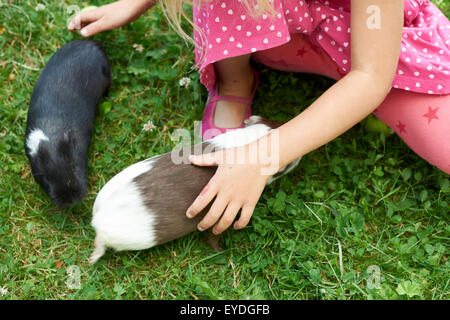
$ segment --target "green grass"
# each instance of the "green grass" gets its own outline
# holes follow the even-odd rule
[[[204,235],[198,232],[173,242],[148,250],[118,253],[109,252],[93,267],[86,263],[92,248],[94,232],[90,224],[92,204],[98,191],[113,176],[132,163],[170,150],[174,145],[169,134],[176,128],[193,129],[193,120],[200,120],[207,94],[194,70],[192,48],[186,46],[168,27],[159,9],[148,12],[144,17],[120,30],[105,33],[95,37],[104,44],[111,61],[113,76],[112,87],[95,122],[95,131],[90,151],[88,195],[82,203],[70,209],[62,210],[54,206],[33,179],[23,148],[24,133],[29,99],[40,70],[52,54],[65,43],[80,36],[65,31],[66,7],[76,1],[43,0],[47,10],[38,12],[34,11],[37,1],[13,1],[18,7],[0,6],[0,262],[0,287],[8,291],[0,299],[246,299],[449,299],[449,272],[448,249],[450,228],[448,224],[450,178],[417,156],[395,135],[387,137],[367,132],[359,125],[320,149],[305,156],[296,171],[266,188],[248,227],[241,231],[226,231],[221,241],[224,252],[215,252],[207,245]],[[288,119],[296,115],[334,82],[321,76],[282,73],[257,66],[261,74],[261,83],[253,112],[274,119]],[[79,266],[81,281],[80,289],[68,288],[68,266]],[[193,80],[188,88],[179,87],[178,80],[187,75]],[[373,288],[374,277],[373,268],[380,270],[380,288]],[[151,119],[156,127],[152,132],[142,131],[143,125]],[[450,7],[447,2],[435,0],[448,16]],[[143,45],[144,51],[140,53],[133,49],[134,43]]]

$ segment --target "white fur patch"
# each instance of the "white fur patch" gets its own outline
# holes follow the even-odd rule
[[[148,209],[145,205],[137,186],[133,181],[135,177],[151,169],[154,157],[137,163],[127,168],[115,176],[100,190],[95,201],[93,209],[93,218],[91,224],[96,231],[96,246],[109,247],[118,251],[125,250],[142,250],[156,245],[155,235],[153,230],[155,217]],[[101,248],[97,248],[100,252]]]
[[[264,124],[256,124],[248,127],[236,129],[217,136],[210,141],[216,148],[221,149],[237,147],[245,145],[257,140],[268,133],[272,129]]]
[[[257,140],[267,134],[272,130],[269,126],[260,123],[258,124],[253,124],[247,127],[229,131],[224,134],[217,136],[211,140],[215,148],[222,149],[237,147],[245,145]],[[301,159],[301,157],[284,167],[279,170],[280,171],[287,169],[282,175],[275,178],[273,176],[268,179],[267,184],[270,184],[274,181],[283,176],[287,174],[291,171],[297,166]],[[261,117],[259,116],[253,116],[249,119],[249,123],[260,121]]]
[[[30,152],[31,157],[36,155],[41,141],[49,141],[49,139],[41,129],[33,129],[29,135],[26,140],[26,145]]]

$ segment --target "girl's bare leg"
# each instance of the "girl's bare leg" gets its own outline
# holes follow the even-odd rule
[[[228,95],[244,98],[250,98],[254,79],[254,76],[249,63],[250,58],[250,54],[217,61],[214,65],[217,75],[218,94],[221,96]],[[214,125],[221,128],[230,128],[239,127],[243,122],[248,106],[248,105],[236,102],[228,101],[218,101],[214,117]]]

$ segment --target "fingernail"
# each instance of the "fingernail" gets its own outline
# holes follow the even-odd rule
[[[197,227],[199,231],[203,231],[206,229],[202,228],[199,224],[198,227]]]
[[[81,35],[86,36],[88,35],[88,31],[85,29],[83,29],[80,31]]]
[[[192,216],[193,216],[191,211],[187,211],[186,214],[186,215],[188,218],[192,218]]]
[[[212,231],[214,235],[218,235],[219,233],[217,230],[213,229],[213,231]]]

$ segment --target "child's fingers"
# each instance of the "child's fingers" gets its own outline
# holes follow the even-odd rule
[[[238,213],[241,208],[241,206],[239,202],[232,202],[228,204],[228,205],[225,212],[219,222],[215,227],[214,225],[213,232],[215,234],[219,234],[226,230],[233,222]]]
[[[249,205],[244,205],[241,212],[240,218],[234,224],[234,229],[238,230],[244,228],[249,222],[253,213],[255,206]]]
[[[98,20],[104,16],[104,12],[103,12],[102,8],[98,8],[90,10],[81,13],[79,14],[80,16],[80,21],[83,23],[88,23],[93,22]]]
[[[221,216],[224,211],[226,208],[229,202],[228,201],[225,197],[218,195],[214,201],[209,211],[198,225],[198,229],[201,231],[205,230],[209,228],[214,225]]]
[[[78,14],[72,19],[68,26],[68,30],[73,30],[81,28],[81,26],[85,25],[98,20],[103,16],[102,11],[102,10],[97,9],[89,10]]]
[[[83,37],[87,37],[92,36],[96,34],[106,30],[103,20],[104,19],[101,19],[88,25],[81,29],[80,33]]]
[[[216,195],[218,191],[216,185],[210,181],[203,189],[200,194],[194,201],[188,209],[186,213],[186,214],[188,218],[192,218],[194,217],[206,207]]]
[[[189,157],[189,161],[193,164],[197,166],[211,166],[218,165],[218,154],[217,152],[214,152],[205,154],[197,155],[190,155]]]

